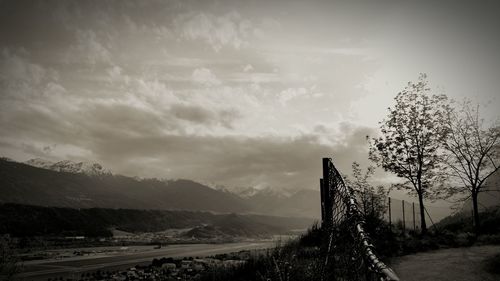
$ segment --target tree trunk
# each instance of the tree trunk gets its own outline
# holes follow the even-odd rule
[[[418,192],[418,196],[420,209],[421,230],[422,235],[427,233],[427,229],[425,217],[425,209],[423,201],[423,192]]]
[[[477,192],[472,192],[473,211],[474,227],[474,229],[477,237],[480,233],[480,223],[478,207],[478,196]]]

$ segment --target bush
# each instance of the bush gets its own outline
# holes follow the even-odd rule
[[[475,239],[475,235],[472,233],[468,232],[464,232],[456,235],[455,241],[457,246],[459,247],[470,246],[474,243]]]
[[[485,235],[481,235],[478,237],[476,242],[479,244],[496,244],[496,245],[500,244],[500,234],[487,234]]]

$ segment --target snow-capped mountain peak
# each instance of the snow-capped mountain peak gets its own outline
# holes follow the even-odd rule
[[[287,192],[282,190],[276,190],[272,188],[268,187],[260,189],[259,188],[251,187],[247,187],[245,188],[241,188],[235,191],[234,193],[243,198],[248,198],[262,196],[271,196],[275,198],[285,198],[290,196],[291,195]]]
[[[38,158],[32,159],[24,163],[35,167],[47,169],[59,172],[80,173],[92,176],[111,175],[111,172],[103,167],[103,166],[97,163],[78,162],[74,162],[69,160],[65,160],[57,162],[56,163],[42,159]]]
[[[251,197],[255,195],[259,192],[259,190],[253,187],[247,187],[245,188],[241,188],[241,189],[236,191],[236,192],[239,196],[243,198],[247,198]]]
[[[40,168],[49,169],[54,163],[50,161],[39,158],[33,158],[35,159],[31,159],[25,162],[25,164],[29,164],[28,165]]]
[[[1,160],[9,162],[16,162],[12,159],[7,157],[0,157],[0,161]]]

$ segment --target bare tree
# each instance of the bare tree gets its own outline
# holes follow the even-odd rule
[[[417,194],[420,205],[421,231],[424,235],[427,230],[425,215],[424,198],[429,195],[429,190],[440,178],[441,149],[443,141],[447,134],[444,124],[444,120],[450,107],[446,95],[431,95],[426,75],[421,73],[418,82],[409,82],[406,88],[395,96],[396,105],[389,109],[389,115],[380,123],[381,137],[372,139],[370,146],[370,159],[375,161],[387,171],[392,172],[406,181],[397,185],[397,187],[407,189]]]
[[[459,193],[468,195],[463,199],[472,199],[473,207],[474,227],[477,235],[480,231],[480,221],[478,207],[478,194],[484,191],[486,180],[492,175],[499,170],[500,166],[499,154],[500,152],[500,129],[498,121],[492,122],[488,127],[480,116],[479,105],[474,106],[471,101],[465,100],[458,110],[450,111],[446,119],[446,125],[449,132],[448,137],[444,142],[447,155],[445,162],[449,169],[449,174],[455,181],[451,180],[452,184],[447,186],[443,191],[447,197],[455,195]]]

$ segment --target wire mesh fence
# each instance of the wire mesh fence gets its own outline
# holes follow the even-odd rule
[[[367,212],[368,208],[360,209],[355,195],[353,189],[345,184],[342,177],[333,164],[330,158],[323,158],[323,178],[321,182],[322,228],[327,229],[329,233],[329,238],[324,249],[325,253],[324,270],[325,276],[324,280],[399,280],[395,273],[381,261],[375,253],[375,249],[368,234],[364,229],[364,225],[363,212]]]
[[[387,207],[384,215],[384,219],[392,225],[402,229],[418,231],[421,226],[420,204],[413,202],[408,202],[404,200],[400,200],[395,198],[388,197],[386,201],[386,205]]]
[[[391,224],[393,227],[410,231],[420,232],[421,226],[421,215],[420,204],[417,202],[411,202],[391,197],[387,197],[383,203],[385,206],[383,215],[383,219]],[[441,219],[450,213],[450,208],[445,206],[434,206],[430,204],[424,204],[424,215],[427,227],[428,228],[436,227],[436,223]]]

